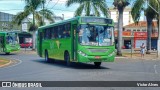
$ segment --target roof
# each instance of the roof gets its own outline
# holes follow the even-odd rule
[[[135,27],[133,28],[138,27],[147,27],[147,22],[145,21],[139,21],[139,23],[138,24],[134,23],[124,26],[125,27]],[[157,26],[157,21],[153,21],[152,24],[153,27],[157,27],[158,25]]]

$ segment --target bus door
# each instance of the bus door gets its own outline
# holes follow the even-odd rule
[[[0,52],[4,52],[4,36],[0,36]]]
[[[72,35],[73,33],[72,41],[73,39],[72,43],[73,41],[72,46],[73,44],[72,49],[72,53],[73,51],[72,56],[72,60],[76,61],[77,59],[77,55],[76,57],[77,53],[77,35],[76,31],[78,23],[77,25],[77,21],[76,21],[71,24],[72,26],[72,31],[73,29],[72,33],[73,31]]]
[[[42,32],[39,32],[39,43],[38,44],[39,48],[38,46],[39,50],[38,48],[39,52],[38,50],[40,56],[42,56],[42,40],[43,36]]]

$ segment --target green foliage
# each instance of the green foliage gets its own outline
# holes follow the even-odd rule
[[[13,22],[16,24],[21,25],[22,21],[28,17],[30,15],[34,16],[33,17],[33,23],[32,23],[30,28],[32,28],[28,30],[31,31],[29,30],[33,31],[34,28],[37,27],[35,23],[37,23],[38,26],[40,26],[44,25],[43,18],[44,18],[50,21],[50,22],[54,22],[53,18],[51,17],[55,15],[49,10],[47,9],[42,10],[44,9],[38,11],[39,7],[43,5],[44,2],[45,4],[46,0],[24,0],[25,2],[25,4],[24,11],[18,13],[14,19]]]
[[[118,10],[123,9],[130,4],[130,2],[129,4],[130,0],[114,0],[113,4]]]
[[[152,18],[150,19],[156,18],[157,14],[151,7],[152,7],[157,11],[158,11],[159,5],[158,0],[149,0],[148,4],[149,2],[149,4],[147,8],[145,10],[144,4],[145,6],[145,4],[144,0],[136,0],[133,4],[131,13],[132,15],[132,19],[133,17],[134,22],[139,22],[140,16],[141,16],[141,12],[144,11],[147,18]]]
[[[66,2],[66,6],[68,7],[74,4],[79,4],[79,6],[75,12],[74,15],[77,16],[81,16],[84,11],[85,15],[86,16],[90,16],[92,12],[95,16],[100,16],[101,11],[102,12],[104,16],[108,17],[108,13],[106,1],[104,0],[69,0]]]
[[[38,28],[38,26],[33,24],[34,23],[31,23],[29,28],[29,32],[30,30],[31,32],[37,30]]]

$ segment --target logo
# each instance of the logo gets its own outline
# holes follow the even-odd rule
[[[57,40],[56,43],[59,50],[60,47],[60,42]]]
[[[11,87],[11,82],[2,82],[2,87]]]

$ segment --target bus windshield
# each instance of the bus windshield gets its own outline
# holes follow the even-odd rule
[[[114,44],[114,34],[113,27],[105,25],[93,25],[87,24],[84,24],[80,25],[80,27],[78,31],[79,31],[78,33],[79,37],[77,38],[79,38],[79,42],[81,45],[85,45],[98,46],[109,46]]]
[[[8,44],[18,44],[18,38],[17,34],[13,33],[8,33],[7,37],[6,38]]]

